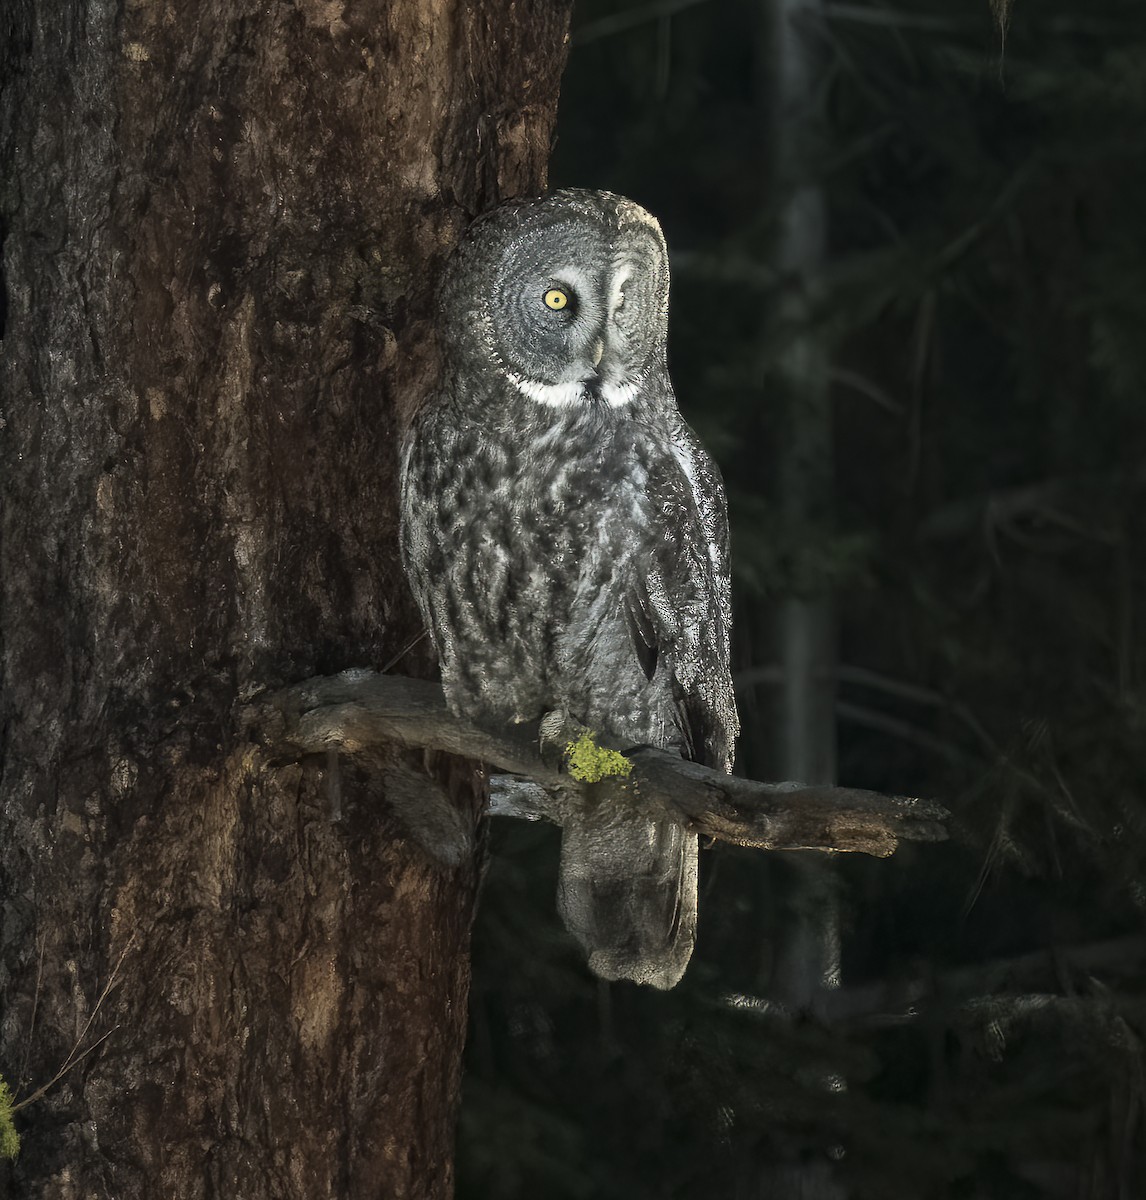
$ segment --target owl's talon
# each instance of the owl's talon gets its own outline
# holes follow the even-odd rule
[[[544,713],[539,724],[539,749],[542,760],[550,768],[556,770],[565,770],[565,757],[568,746],[579,737],[586,727],[561,708]]]
[[[557,770],[561,769],[565,745],[569,739],[563,735],[568,715],[562,710],[558,709],[544,713],[540,721],[538,732],[540,756],[547,767]]]

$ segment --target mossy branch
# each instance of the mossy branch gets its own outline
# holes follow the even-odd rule
[[[261,698],[245,710],[245,725],[273,757],[295,757],[335,747],[352,756],[367,756],[389,745],[441,750],[486,763],[492,770],[516,776],[494,787],[497,812],[561,822],[572,805],[585,802],[569,774],[542,758],[536,725],[492,730],[479,728],[450,714],[438,684],[354,669],[332,677],[319,677]],[[596,738],[598,750],[621,751],[632,765],[626,791],[630,802],[652,819],[671,821],[718,840],[761,849],[807,849],[890,856],[899,840],[936,841],[945,839],[947,811],[935,803],[843,787],[761,782],[727,775],[654,748],[632,748],[604,737]]]

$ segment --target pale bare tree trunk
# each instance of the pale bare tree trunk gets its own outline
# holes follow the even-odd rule
[[[819,124],[815,113],[817,77],[814,32],[823,20],[821,0],[770,0],[775,177],[783,196],[775,263],[782,290],[778,316],[787,340],[778,373],[785,417],[778,467],[778,501],[781,514],[790,529],[830,523],[834,493],[833,426],[828,377],[828,352],[812,323],[826,261],[826,200],[821,185],[807,176]],[[777,641],[781,670],[781,722],[776,731],[776,753],[782,777],[831,784],[836,776],[835,680],[836,623],[830,594],[793,595],[780,606]]]
[[[402,422],[434,374],[429,302],[434,273],[470,215],[503,195],[535,191],[544,183],[568,13],[560,4],[370,0],[363,4],[217,2],[183,5],[42,0],[5,7],[0,33],[0,137],[4,294],[0,387],[0,918],[0,1072],[26,1099],[72,1058],[61,1079],[16,1115],[24,1149],[15,1167],[0,1168],[13,1197],[143,1200],[448,1197],[465,1016],[480,780],[466,763],[393,752],[368,770],[326,759],[271,764],[239,731],[238,706],[267,687],[352,666],[383,666],[418,632],[396,554],[396,452]],[[412,812],[430,787],[448,794],[459,817],[450,837],[418,841],[389,800]],[[429,669],[424,648],[402,670]]]
[[[777,373],[779,398],[784,407],[777,468],[777,504],[788,530],[830,528],[834,490],[833,426],[829,380],[829,352],[813,322],[827,258],[826,196],[812,169],[821,136],[817,39],[823,20],[823,0],[766,0],[773,180],[783,198],[774,261],[781,288],[777,317],[786,340]],[[822,590],[786,596],[777,607],[775,637],[780,673],[774,756],[779,777],[830,785],[836,778],[835,670],[837,632],[833,596]],[[811,1011],[822,990],[839,985],[838,906],[831,869],[820,856],[802,855],[788,860],[785,881],[783,937],[775,957],[771,994],[793,1012]],[[840,1195],[826,1160],[778,1166],[764,1186],[766,1194],[799,1200],[832,1200]]]
[[[780,512],[790,529],[830,526],[834,491],[833,424],[828,376],[829,354],[813,322],[826,262],[826,199],[821,185],[809,177],[809,161],[820,131],[816,108],[817,73],[814,34],[823,18],[821,0],[771,0],[773,63],[775,176],[784,196],[776,253],[777,273],[782,282],[779,320],[788,338],[779,366],[780,394],[785,405],[784,438],[779,448],[778,497]],[[822,592],[786,597],[778,607],[776,640],[781,673],[775,755],[780,777],[830,785],[836,778],[835,669],[836,623],[832,595]],[[826,979],[838,973],[838,950],[830,931],[837,923],[822,860],[810,857],[797,865],[800,882],[790,943],[785,946],[779,981],[787,1003],[798,1009],[808,1008]]]

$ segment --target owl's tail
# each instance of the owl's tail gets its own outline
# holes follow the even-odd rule
[[[563,826],[558,903],[562,919],[587,952],[591,970],[606,980],[624,979],[664,989],[675,987],[684,973],[694,948],[697,913],[698,837],[676,825],[623,816],[595,807],[570,819]]]

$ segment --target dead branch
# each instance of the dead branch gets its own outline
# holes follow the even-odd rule
[[[352,756],[369,756],[388,745],[438,750],[485,762],[491,769],[517,777],[494,783],[494,812],[560,823],[571,804],[584,803],[583,793],[559,767],[542,759],[536,724],[498,730],[481,729],[449,713],[439,684],[353,669],[336,676],[316,678],[259,699],[245,710],[247,728],[276,756],[324,753],[333,746]],[[946,810],[932,802],[843,787],[761,782],[726,775],[653,747],[632,748],[600,736],[600,744],[624,751],[633,765],[627,802],[644,815],[672,820],[703,835],[747,847],[790,850],[799,849],[891,855],[899,840],[936,841],[945,839]]]
[[[1004,1013],[1014,1009],[1018,1015],[1071,1003],[1079,1009],[1116,1009],[1127,1004],[1137,1013],[1141,1007],[1137,997],[1119,991],[1114,980],[1139,975],[1146,957],[1146,939],[1138,933],[1079,945],[1051,947],[1011,957],[981,962],[937,972],[924,972],[820,991],[809,1004],[809,1014],[826,1025],[841,1025],[857,1028],[899,1025],[963,1013],[966,1017],[980,1012],[988,1000]],[[788,1020],[792,1013],[767,997],[736,993],[724,997],[730,1007]],[[1047,991],[1047,980],[1058,982],[1059,992]]]

